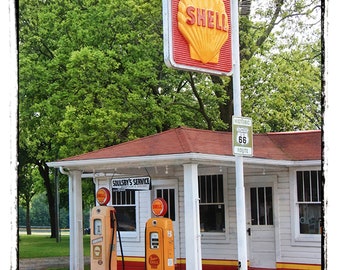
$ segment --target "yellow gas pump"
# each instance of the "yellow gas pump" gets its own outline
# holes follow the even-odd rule
[[[174,234],[172,220],[168,218],[163,217],[167,210],[167,206],[165,200],[161,198],[158,198],[153,201],[152,208],[153,213],[158,217],[148,219],[146,224],[145,245],[146,252],[145,256],[146,264],[146,270],[168,270],[175,269],[174,248]]]
[[[114,207],[105,205],[109,202],[110,192],[106,189],[103,188],[97,191],[97,201],[102,205],[93,207],[91,214],[91,234],[90,238],[91,244],[91,270],[115,270],[117,269],[116,238],[116,233],[117,225],[115,211]]]

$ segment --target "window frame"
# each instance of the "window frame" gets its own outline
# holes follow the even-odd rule
[[[134,191],[135,193],[135,202],[134,204],[130,204],[131,206],[134,205],[135,209],[135,222],[136,224],[135,231],[120,231],[121,237],[124,238],[130,239],[134,241],[137,237],[139,240],[139,233],[138,235],[139,229],[139,191]],[[111,187],[111,202],[110,202],[113,207],[115,207],[112,200],[113,200],[113,192],[117,191],[119,190],[113,190]],[[129,206],[126,204],[121,206],[125,206]],[[132,191],[130,190],[125,190],[128,191]],[[116,205],[119,206],[120,206],[120,205]],[[119,223],[119,220],[118,221]]]
[[[204,168],[204,171],[203,169],[199,170],[198,175],[198,177],[203,176],[222,175],[223,193],[224,216],[225,217],[224,224],[225,228],[224,232],[201,232],[201,239],[203,244],[218,243],[228,243],[229,241],[229,223],[230,219],[229,215],[228,198],[228,188],[227,175],[226,168],[219,169],[219,171],[213,168]],[[201,206],[201,202],[200,201],[199,206],[200,207]],[[218,204],[222,204],[220,203],[215,203]],[[199,181],[198,178],[197,181]]]
[[[140,232],[139,234],[140,228],[140,215],[139,211],[140,199],[140,192],[143,192],[141,191],[135,191],[135,198],[136,226],[136,230],[134,231],[121,231],[120,234],[123,239],[128,242],[131,241],[139,241],[140,239]],[[100,176],[98,177],[94,177],[93,182],[94,180],[95,186],[95,188],[96,192],[99,188],[103,187],[107,188],[110,192],[111,197],[108,206],[113,206],[112,203],[112,191],[111,181],[112,177],[104,176]],[[95,203],[97,204],[97,200]]]
[[[322,206],[322,201],[314,202],[298,202],[298,191],[297,176],[297,172],[302,172],[309,171],[307,172],[316,171],[321,171],[321,167],[301,167],[295,168],[290,170],[290,174],[291,186],[291,198],[293,198],[293,201],[291,205],[292,209],[292,217],[291,221],[292,225],[292,245],[300,245],[321,246],[321,234],[304,234],[300,233],[300,215],[299,206],[306,203],[309,204],[317,204]]]

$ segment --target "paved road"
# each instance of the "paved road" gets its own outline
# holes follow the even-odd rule
[[[44,258],[24,259],[20,259],[19,262],[19,270],[45,270],[51,268],[57,268],[68,267],[69,265],[69,257],[53,257],[49,258]],[[90,262],[90,258],[85,256],[84,260],[84,264],[89,264]]]

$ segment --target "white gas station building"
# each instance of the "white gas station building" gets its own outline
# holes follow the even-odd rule
[[[121,227],[122,244],[125,258],[125,269],[144,269],[145,241],[145,223],[152,216],[151,203],[154,198],[162,196],[168,203],[168,216],[173,222],[175,238],[175,268],[184,270],[209,269],[219,270],[236,269],[238,264],[235,186],[235,157],[232,152],[232,133],[179,127],[164,132],[83,154],[48,163],[50,167],[59,168],[61,172],[69,176],[70,237],[70,269],[77,270],[84,268],[82,198],[81,182],[83,178],[93,178],[96,188],[105,187],[111,191],[111,204],[116,208]],[[322,202],[323,194],[321,166],[322,148],[321,130],[315,131],[285,132],[253,134],[253,157],[244,157],[244,170],[248,264],[251,269],[321,269],[321,256]],[[130,190],[115,190],[112,185],[112,180],[146,176],[151,178],[151,190],[136,191]]]

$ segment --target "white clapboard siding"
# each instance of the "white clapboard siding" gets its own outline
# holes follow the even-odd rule
[[[274,242],[262,243],[260,248],[266,252],[260,254],[252,253],[252,256],[268,256],[268,261],[274,257],[277,262],[301,263],[306,264],[321,264],[321,250],[320,243],[315,243],[311,244],[307,242],[299,243],[293,241],[294,239],[292,225],[295,217],[292,208],[292,204],[294,204],[293,189],[289,168],[281,168],[278,170],[273,169],[264,171],[261,169],[247,169],[245,172],[245,185],[253,183],[257,181],[264,183],[267,181],[274,181],[273,185],[274,211],[274,229],[271,236],[274,240]],[[206,233],[202,233],[201,243],[202,243],[202,259],[237,260],[237,231],[235,181],[235,170],[232,168],[224,168],[223,171],[224,176],[225,196],[227,211],[227,225],[225,237],[221,237],[215,241],[208,237]],[[151,215],[151,197],[150,192],[139,192],[138,204],[137,209],[139,217],[139,222],[138,235],[135,239],[123,238],[124,255],[128,256],[144,256],[144,243],[145,223]],[[176,170],[176,177],[178,180],[178,216],[176,217],[179,225],[179,245],[175,247],[176,251],[175,253],[177,258],[185,258],[185,224],[184,201],[183,169]],[[221,173],[220,168],[216,167],[207,169],[207,174],[217,174]],[[261,244],[256,241],[256,237],[261,237],[261,232],[256,232],[253,236],[253,245]],[[201,170],[198,174],[202,174]]]

